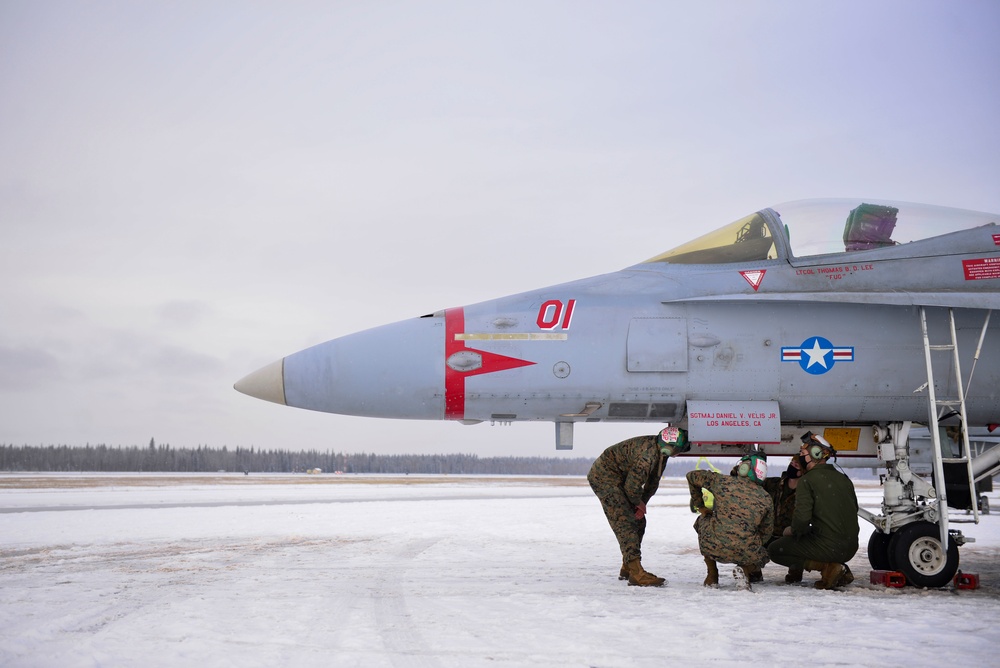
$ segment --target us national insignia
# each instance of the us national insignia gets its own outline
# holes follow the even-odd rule
[[[854,361],[854,347],[833,346],[826,338],[814,336],[806,339],[799,347],[781,347],[781,358],[783,362],[798,362],[801,368],[808,373],[815,375],[821,375],[830,370],[836,362],[847,362]]]

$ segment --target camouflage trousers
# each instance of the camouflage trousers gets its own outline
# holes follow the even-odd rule
[[[623,558],[623,562],[641,558],[641,545],[646,526],[646,519],[636,520],[635,515],[636,508],[630,502],[621,487],[603,484],[598,481],[590,480],[590,486],[600,501],[609,523],[618,541]]]
[[[733,523],[699,515],[695,520],[694,527],[698,537],[700,553],[705,557],[720,563],[729,563],[750,567],[763,567],[768,561],[767,552],[756,537],[747,538],[734,529]]]

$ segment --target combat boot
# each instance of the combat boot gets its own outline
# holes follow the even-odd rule
[[[704,557],[707,568],[707,575],[704,581],[703,585],[707,587],[718,587],[719,575],[716,562],[708,557]]]
[[[824,564],[823,562],[819,562],[807,559],[803,563],[803,570],[808,571],[812,571],[821,570]]]
[[[619,574],[619,580],[628,580],[628,569],[624,556],[622,562]]]
[[[849,567],[844,563],[844,570],[838,581],[836,586],[839,587],[845,586],[851,584],[855,579]]]
[[[821,562],[821,569],[809,569],[812,570],[820,570],[821,575],[821,579],[814,584],[815,589],[829,590],[836,588],[839,584],[845,570],[845,565],[834,562]]]
[[[784,580],[788,584],[800,583],[803,578],[803,568],[796,568],[792,567],[794,568],[789,568],[788,572],[785,576]]]
[[[758,566],[751,565],[749,566],[741,566],[746,576],[749,583],[756,583],[763,582],[763,578],[762,569]]]
[[[665,584],[666,580],[645,571],[640,563],[640,559],[636,558],[628,562],[626,566],[628,571],[628,584],[631,586],[661,586]]]

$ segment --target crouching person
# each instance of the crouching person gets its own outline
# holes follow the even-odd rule
[[[801,437],[800,456],[806,471],[799,480],[795,496],[795,506],[791,525],[784,530],[782,537],[770,543],[767,549],[772,560],[789,568],[788,582],[801,582],[803,570],[819,571],[821,579],[814,584],[817,589],[834,589],[851,583],[855,579],[846,563],[857,553],[859,528],[857,515],[858,503],[852,480],[826,462],[836,454],[831,444],[822,437],[808,432]]]
[[[772,498],[775,517],[774,527],[771,538],[765,543],[765,547],[769,547],[770,543],[782,537],[785,529],[791,525],[795,507],[795,494],[799,479],[804,472],[804,465],[799,455],[794,455],[791,459],[787,469],[778,477],[770,477],[765,480],[763,486]],[[801,581],[802,574],[800,570],[790,569],[784,580],[789,583]],[[763,580],[763,575],[759,570],[750,574],[750,582],[757,582]]]
[[[629,585],[644,586],[660,586],[665,584],[665,579],[646,572],[641,565],[641,545],[646,526],[646,504],[656,492],[668,458],[690,448],[684,430],[668,426],[656,435],[631,438],[607,448],[595,461],[588,475],[588,481],[601,503],[609,523],[618,541],[623,558],[618,579],[627,580]]]
[[[688,473],[687,478],[691,495],[691,509],[700,513],[694,525],[708,572],[704,582],[705,586],[718,586],[718,562],[737,564],[733,574],[739,589],[750,589],[749,573],[758,572],[769,560],[764,544],[770,537],[773,529],[774,513],[771,498],[762,487],[767,472],[766,457],[762,452],[744,456],[729,476],[709,471],[695,470]],[[714,496],[713,509],[708,509],[704,504],[703,489],[707,489]]]

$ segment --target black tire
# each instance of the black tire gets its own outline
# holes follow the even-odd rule
[[[892,534],[886,534],[876,529],[871,535],[868,544],[868,558],[873,570],[892,570],[889,555],[889,544],[892,538]]]
[[[980,513],[985,515],[986,514],[990,514],[989,498],[984,495],[980,496]]]
[[[928,522],[920,521],[903,527],[891,537],[888,552],[891,569],[901,572],[906,576],[907,584],[918,587],[939,588],[948,584],[956,574],[959,566],[959,556],[957,544],[949,536],[947,551],[941,546],[939,525]]]

